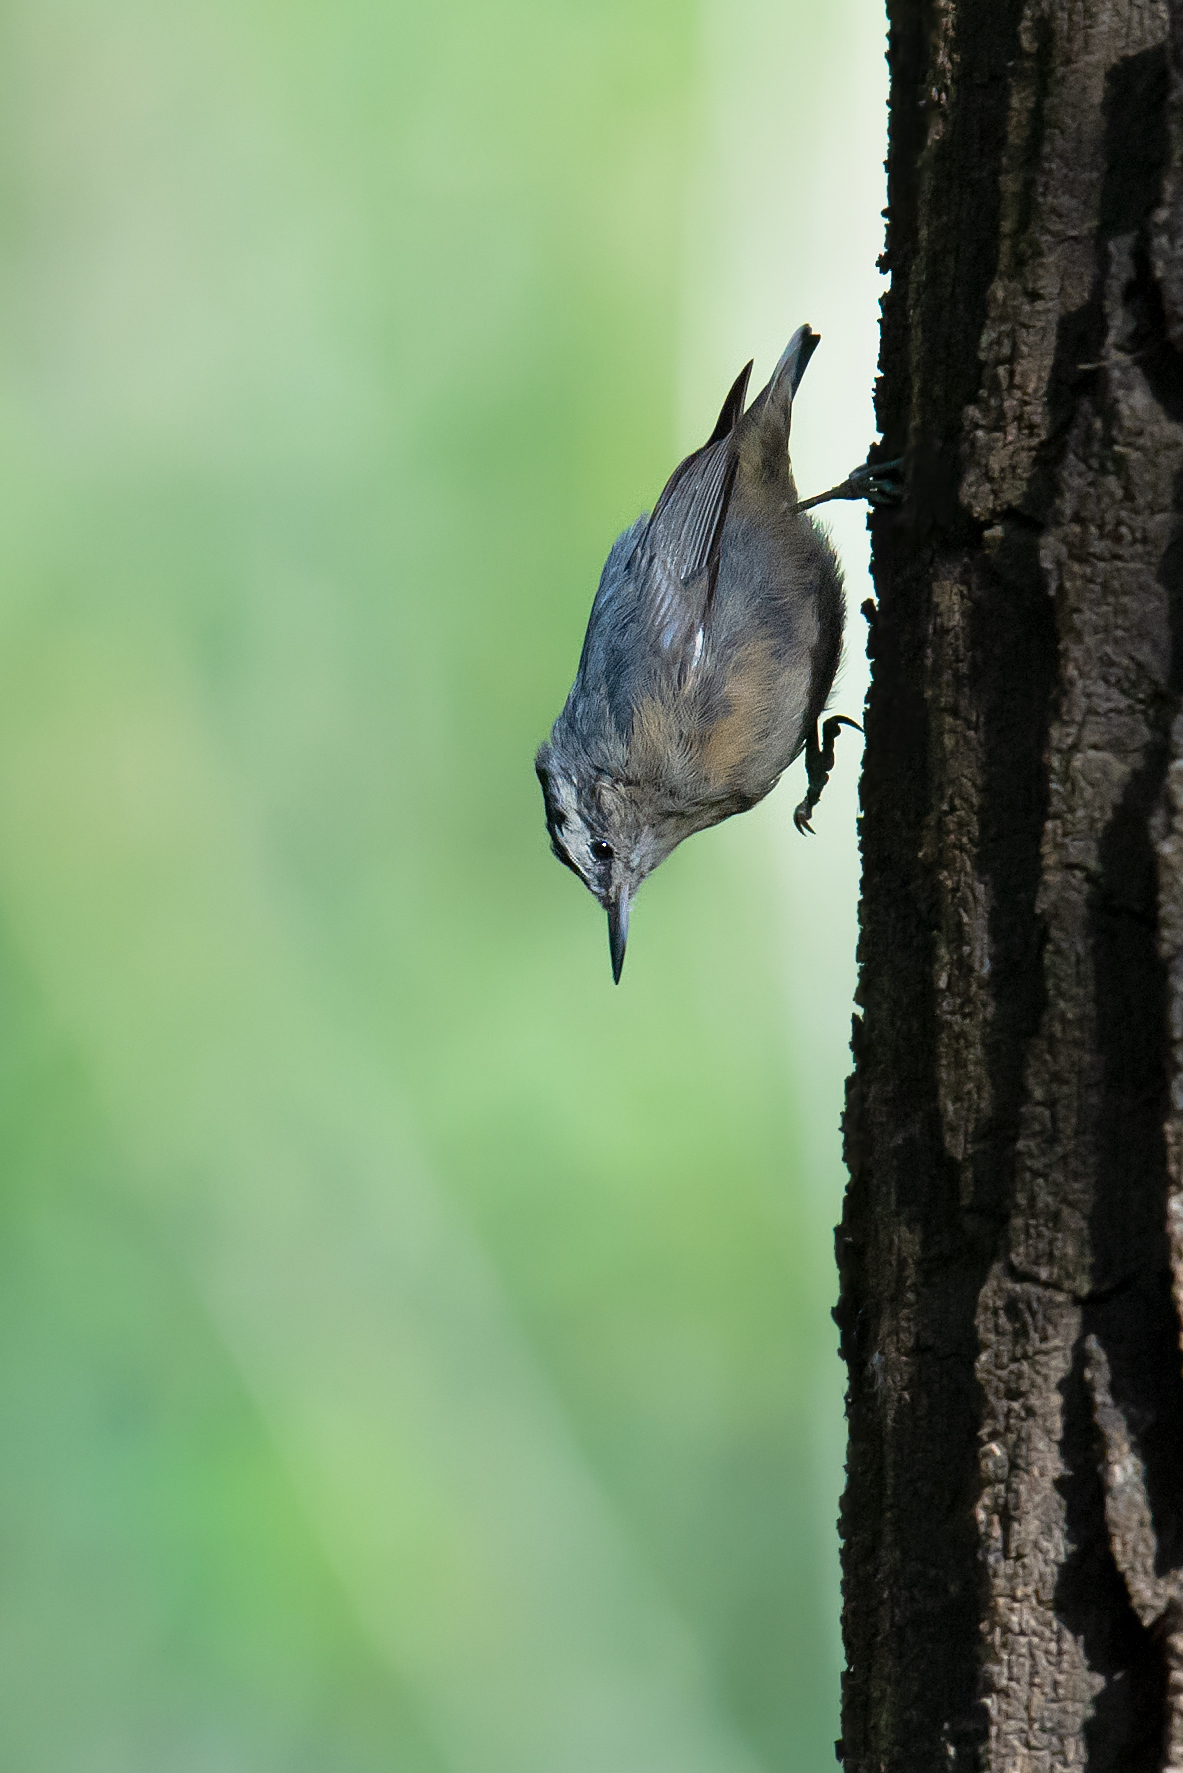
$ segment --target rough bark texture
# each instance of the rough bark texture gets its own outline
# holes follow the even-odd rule
[[[960,1767],[1131,1773],[1183,1764],[1183,821],[1183,0],[890,0],[889,213],[879,412],[885,456],[907,455],[906,505],[874,518],[873,668],[863,789],[861,983],[846,1131],[851,1183],[838,1242],[850,1429],[849,1479],[843,1506],[845,1615],[844,1756],[852,1773],[916,1773]]]

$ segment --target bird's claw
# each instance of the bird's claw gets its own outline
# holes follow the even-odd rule
[[[864,463],[855,468],[843,482],[826,492],[798,502],[796,511],[805,511],[826,502],[840,500],[866,500],[874,506],[891,506],[901,504],[904,496],[903,457],[884,463]]]
[[[805,752],[807,775],[807,794],[794,811],[794,825],[799,833],[814,834],[811,822],[811,816],[825,786],[835,761],[835,742],[838,730],[844,725],[861,732],[861,726],[851,718],[833,715],[822,724],[820,738],[816,724],[807,736]]]
[[[884,463],[864,463],[850,473],[847,484],[852,488],[847,497],[865,499],[874,506],[896,506],[902,503],[904,495],[904,485],[902,473],[904,458],[898,458]]]

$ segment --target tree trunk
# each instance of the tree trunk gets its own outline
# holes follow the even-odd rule
[[[846,1132],[851,1181],[838,1241],[851,1448],[843,1509],[845,1614],[844,1756],[851,1773],[1081,1768],[1100,1773],[1183,1768],[1183,1019],[1183,12],[1148,0],[891,0],[888,268],[878,400],[885,456],[907,455],[906,504],[874,517],[874,609],[862,828],[861,978]]]

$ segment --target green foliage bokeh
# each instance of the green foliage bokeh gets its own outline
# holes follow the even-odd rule
[[[674,856],[639,899],[623,985],[612,989],[602,916],[548,856],[531,756],[566,692],[603,553],[698,436],[739,364],[810,318],[825,332],[797,472],[813,491],[858,460],[868,440],[880,146],[878,13],[858,0],[830,9],[545,0],[148,5],[146,0],[16,0],[5,8],[0,743],[0,1765],[22,1773],[740,1773],[826,1765],[836,1730],[841,1375],[834,1353],[831,1228],[841,1205],[837,1131],[854,943],[854,746],[822,805],[813,853],[787,831],[799,784]],[[858,514],[839,514],[854,600],[862,596]],[[861,635],[853,631],[842,708],[858,712]]]

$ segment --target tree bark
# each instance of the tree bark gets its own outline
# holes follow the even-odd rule
[[[851,1447],[842,1513],[846,1657],[841,1752],[851,1773],[926,1773],[929,1768],[1183,1770],[1183,717],[1183,0],[890,0],[889,214],[878,413],[886,457],[907,456],[905,506],[873,516],[872,672],[863,785],[860,986],[845,1134],[851,1178],[838,1244]]]

